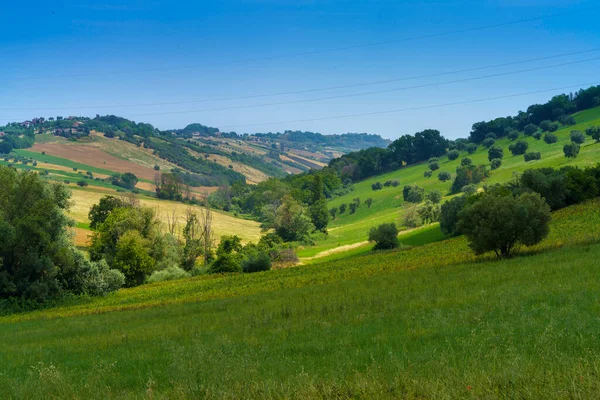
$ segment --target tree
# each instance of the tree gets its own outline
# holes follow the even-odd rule
[[[371,242],[375,242],[374,250],[386,249],[390,249],[397,248],[399,244],[398,237],[398,229],[394,223],[390,223],[386,224],[382,224],[377,227],[372,227],[369,232],[368,239]]]
[[[587,134],[593,138],[596,142],[600,142],[600,128],[599,126],[595,126],[587,129],[586,130],[586,134]]]
[[[478,147],[477,144],[473,143],[469,143],[468,145],[467,143],[466,149],[469,154],[472,154],[476,152]]]
[[[327,208],[327,201],[323,198],[310,205],[309,212],[311,219],[312,223],[316,230],[327,233],[327,226],[329,222],[329,212]]]
[[[552,122],[553,121],[548,120],[544,120],[540,122],[539,126],[542,130],[544,132],[548,132],[550,129]]]
[[[143,237],[137,230],[129,230],[125,232],[117,243],[113,260],[113,264],[114,268],[122,272],[125,276],[127,286],[133,286],[141,284],[145,281],[146,277],[150,276],[155,269],[156,260],[150,254],[150,250],[151,242]]]
[[[519,140],[509,146],[509,152],[510,150],[513,155],[522,155],[527,151],[528,147],[528,142],[527,142],[523,140]]]
[[[570,138],[571,142],[579,144],[583,144],[585,141],[585,135],[580,131],[574,130],[570,132]]]
[[[200,220],[196,212],[191,208],[186,209],[186,222],[183,231],[184,244],[181,265],[184,270],[189,271],[194,268],[197,258],[201,256],[203,252],[203,230],[200,223]]]
[[[447,156],[450,161],[456,160],[460,155],[460,152],[457,150],[452,150],[447,153]]]
[[[432,176],[432,172],[431,170],[427,170],[423,172],[425,173],[423,174],[425,178],[430,178]]]
[[[470,196],[475,194],[476,192],[477,194],[477,186],[473,184],[470,184],[463,186],[461,190],[465,195]]]
[[[375,191],[383,189],[383,185],[379,182],[376,182],[371,185],[372,190]]]
[[[511,130],[507,135],[508,139],[512,141],[517,140],[519,136],[519,132],[515,130]]]
[[[446,171],[443,171],[438,174],[438,179],[443,182],[447,181],[451,179],[451,175],[450,173]]]
[[[87,187],[88,185],[87,181],[83,180],[79,180],[78,182],[77,180],[77,185],[81,187]]]
[[[88,219],[90,220],[90,229],[96,229],[99,225],[105,221],[113,210],[119,208],[126,207],[125,203],[122,199],[112,196],[108,195],[100,199],[99,203],[92,206],[88,215]]]
[[[459,215],[462,210],[465,206],[467,202],[467,196],[457,196],[447,201],[441,206],[440,217],[440,228],[443,233],[447,235],[456,235],[460,233],[458,227]]]
[[[498,158],[494,158],[496,159],[492,159],[490,165],[492,170],[498,169],[501,165],[502,164],[502,160]]]
[[[425,224],[438,221],[440,216],[440,205],[429,200],[426,200],[424,204],[418,208],[417,212],[423,223]]]
[[[338,208],[336,207],[334,207],[329,210],[329,214],[330,214],[332,219],[335,220],[338,210]]]
[[[579,153],[580,149],[580,145],[576,143],[570,142],[572,143],[565,144],[563,148],[563,151],[566,158],[571,158],[573,159],[577,157]]]
[[[486,138],[482,143],[482,144],[484,147],[489,149],[491,147],[495,144],[495,139],[491,138]]]
[[[308,236],[311,231],[315,229],[303,206],[301,205],[290,196],[286,195],[283,199],[281,204],[276,212],[274,226],[276,232],[285,242],[301,240]]]
[[[359,197],[357,197],[353,199],[352,202],[356,204],[357,208],[360,207],[361,202]]]
[[[540,132],[536,132],[532,134],[532,137],[536,140],[540,140],[542,138],[542,134]]]
[[[466,157],[461,160],[461,166],[467,166],[472,165],[472,160],[470,158]]]
[[[490,161],[494,159],[502,159],[503,157],[503,149],[502,147],[498,145],[493,145],[488,151],[488,160]]]
[[[347,207],[347,205],[348,204],[344,203],[339,206],[339,213],[342,214],[346,211]]]
[[[528,136],[532,136],[533,134],[537,132],[538,128],[535,124],[528,124],[523,128],[523,132]]]
[[[485,194],[477,201],[466,206],[459,214],[459,230],[469,239],[469,245],[477,255],[492,251],[499,257],[507,257],[514,248],[520,244],[530,246],[538,243],[549,234],[549,223],[551,219],[550,208],[538,193],[525,193],[515,197],[510,195],[504,196],[499,195]]]
[[[405,202],[415,203],[419,203],[423,201],[424,195],[424,189],[419,187],[416,185],[408,185],[403,187],[403,198]]]
[[[432,190],[425,195],[426,200],[428,200],[435,204],[441,203],[440,202],[442,198],[442,193],[438,190]]]
[[[556,143],[558,140],[557,136],[551,133],[546,133],[543,139],[545,143],[550,144]]]
[[[373,199],[372,198],[368,198],[365,200],[365,204],[366,204],[368,208],[370,208],[373,201]]]
[[[439,166],[439,162],[437,161],[433,161],[435,162],[429,162],[428,166],[431,171],[434,171],[440,168]]]
[[[535,160],[540,160],[541,158],[541,153],[539,152],[526,152],[524,155],[524,161],[527,162]]]
[[[154,170],[156,171],[160,171],[160,166],[158,165],[154,165]]]
[[[350,214],[354,214],[358,208],[358,207],[357,203],[353,202],[352,201],[349,205]]]

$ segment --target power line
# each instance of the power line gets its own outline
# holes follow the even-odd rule
[[[260,126],[278,124],[286,124],[304,122],[311,122],[347,118],[395,113],[415,111],[427,109],[438,108],[459,105],[476,103],[496,100],[550,92],[600,84],[598,82],[594,82],[592,83],[586,83],[562,87],[514,94],[463,101],[458,102],[444,103],[433,105],[391,110],[379,111],[356,114],[350,114],[326,117],[283,121],[260,123],[240,125],[234,125],[222,126],[222,128],[234,128],[250,126]]]
[[[238,100],[307,93],[324,91],[367,86],[433,77],[443,76],[509,66],[528,63],[545,60],[600,51],[600,48],[566,53],[498,64],[497,64],[444,72],[406,77],[359,83],[300,90],[241,96],[216,98],[212,99],[166,102],[128,104],[118,105],[108,105],[65,107],[33,108],[0,108],[3,111],[43,111],[50,110],[95,109],[116,108],[139,107],[191,104],[222,101]]]
[[[246,105],[207,109],[161,112],[134,114],[130,114],[130,116],[168,115],[173,114],[181,114],[203,112],[223,111],[230,110],[254,108],[281,105],[304,103],[319,101],[354,97],[400,91],[458,83],[511,75],[536,71],[552,68],[576,64],[593,61],[600,60],[600,57],[588,59],[533,68],[481,76],[442,82],[425,84],[413,86],[357,93],[352,94],[329,96],[325,97],[278,102]]]
[[[542,16],[523,19],[456,30],[389,40],[385,41],[366,43],[356,45],[294,53],[286,55],[279,55],[211,63],[197,64],[184,66],[153,68],[123,71],[115,71],[81,74],[75,74],[52,76],[37,76],[20,78],[20,80],[29,80],[54,79],[111,75],[120,74],[128,74],[150,72],[155,72],[188,69],[211,66],[217,66],[238,64],[279,59],[291,58],[321,54],[336,52],[403,42],[433,38],[437,37],[478,31],[500,27],[513,25],[536,21],[573,14],[593,11],[600,8],[600,6],[580,10],[576,10]]]

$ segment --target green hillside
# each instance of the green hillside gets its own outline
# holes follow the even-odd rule
[[[495,262],[468,253],[463,237],[408,250],[384,252],[319,265],[248,275],[203,277],[126,289],[93,302],[3,318],[0,328],[1,339],[0,394],[3,398],[21,397],[120,398],[154,397],[183,398],[313,398],[332,397],[365,398],[527,397],[533,393],[544,398],[591,397],[600,390],[595,374],[600,365],[597,314],[600,275],[596,269],[600,246],[587,244],[599,236],[598,200],[555,212],[550,237],[535,248],[533,255]]]
[[[445,156],[440,158],[440,169],[433,172],[433,177],[425,178],[422,174],[429,169],[427,163],[409,166],[396,171],[373,177],[354,184],[354,191],[329,201],[328,208],[337,207],[344,203],[349,203],[358,196],[363,202],[368,198],[372,198],[373,202],[370,208],[362,204],[353,215],[349,213],[340,214],[330,222],[328,238],[318,241],[316,245],[299,250],[298,254],[302,257],[312,257],[320,252],[340,246],[354,244],[367,240],[367,234],[370,227],[386,222],[395,222],[402,226],[401,217],[405,211],[402,195],[403,186],[416,184],[427,191],[440,190],[444,196],[442,202],[450,197],[450,188],[453,181],[440,182],[437,178],[437,174],[442,171],[447,171],[454,177],[456,168],[464,157],[468,157],[476,164],[489,164],[486,148],[480,145],[474,155],[463,151],[458,159],[451,161]],[[564,157],[563,145],[570,142],[570,132],[574,130],[585,131],[589,126],[600,125],[600,106],[574,115],[577,125],[565,127],[555,132],[559,142],[547,145],[543,140],[538,140],[521,134],[518,140],[526,140],[529,145],[528,151],[539,151],[542,156],[541,160],[525,162],[522,155],[514,156],[507,149],[512,142],[505,138],[495,141],[505,150],[501,168],[491,171],[491,176],[483,183],[479,185],[506,182],[515,174],[531,168],[560,167],[569,165],[582,166],[596,165],[600,160],[600,144],[586,136],[586,141],[582,146],[578,157],[571,160]],[[398,180],[401,184],[396,187],[386,187],[378,191],[372,191],[371,184],[378,182],[383,183],[388,180]]]

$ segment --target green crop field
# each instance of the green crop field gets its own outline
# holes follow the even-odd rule
[[[550,237],[520,257],[498,262],[489,256],[474,257],[461,237],[398,251],[379,252],[326,263],[254,274],[202,277],[125,289],[106,297],[0,319],[0,358],[0,396],[4,398],[191,398],[464,398],[593,398],[600,390],[597,375],[600,371],[600,324],[597,319],[600,297],[599,244],[592,244],[600,236],[600,199],[554,212]]]
[[[329,224],[329,234],[326,239],[318,241],[316,245],[300,249],[298,253],[300,257],[312,257],[321,252],[340,246],[366,241],[369,229],[382,223],[393,222],[402,227],[401,217],[405,206],[402,197],[403,186],[415,184],[424,188],[426,192],[439,189],[444,196],[442,202],[448,199],[452,180],[443,183],[436,178],[440,171],[450,172],[454,178],[456,168],[464,157],[470,157],[474,164],[489,164],[486,148],[480,146],[475,154],[470,155],[464,150],[458,159],[450,162],[445,156],[440,158],[440,169],[434,172],[432,177],[426,178],[422,175],[429,168],[427,163],[412,166],[361,181],[354,185],[355,191],[329,201],[328,208],[337,207],[343,203],[349,203],[358,196],[364,204],[365,199],[372,198],[373,202],[370,208],[362,204],[354,214],[347,212],[338,216]],[[585,131],[587,127],[600,124],[600,107],[574,114],[578,125],[566,127],[555,132],[559,142],[549,145],[544,142],[521,134],[519,139],[529,142],[529,151],[540,151],[542,159],[537,161],[525,162],[522,155],[514,156],[509,152],[508,147],[511,142],[507,139],[499,139],[496,143],[504,148],[504,158],[500,168],[491,172],[491,176],[484,183],[496,183],[508,181],[515,174],[530,168],[553,167],[559,168],[567,165],[588,166],[597,164],[600,160],[600,144],[586,136],[586,142],[582,145],[579,156],[571,161],[564,157],[563,148],[564,144],[569,143],[571,130]],[[398,180],[401,184],[397,187],[386,187],[381,190],[373,191],[371,185],[377,182],[383,183],[388,180]]]

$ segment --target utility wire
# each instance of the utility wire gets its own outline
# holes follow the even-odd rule
[[[436,33],[368,43],[318,50],[309,51],[284,55],[279,55],[210,63],[171,67],[152,68],[122,71],[112,71],[82,74],[75,74],[51,76],[36,76],[20,78],[20,80],[30,80],[51,79],[68,78],[112,75],[121,74],[130,74],[188,69],[211,66],[217,66],[238,64],[279,59],[291,58],[344,51],[363,48],[432,38],[443,36],[472,32],[542,20],[557,17],[574,14],[594,11],[600,8],[600,6],[585,9],[569,11],[561,13],[550,14],[542,16],[522,19],[505,22],[474,27],[450,31],[445,31]]]
[[[429,74],[367,82],[317,88],[294,91],[289,91],[250,95],[209,99],[182,101],[128,104],[118,105],[106,105],[67,107],[25,108],[0,108],[3,111],[43,111],[50,110],[95,109],[118,108],[141,107],[175,105],[204,103],[210,102],[238,100],[307,93],[333,90],[367,86],[404,81],[449,75],[476,71],[522,64],[551,59],[600,51],[600,48],[566,53],[498,64],[477,67],[465,69]]]
[[[540,67],[481,76],[442,82],[425,84],[413,86],[365,92],[351,94],[305,99],[288,101],[236,106],[217,108],[193,110],[187,110],[147,113],[135,114],[130,114],[130,116],[140,116],[161,115],[180,114],[206,112],[220,111],[242,109],[265,107],[270,106],[294,104],[353,97],[393,92],[421,88],[472,81],[496,77],[518,74],[576,64],[593,61],[600,60],[600,57]]]
[[[550,92],[555,92],[560,90],[571,89],[579,87],[583,87],[600,84],[600,82],[593,82],[555,88],[500,96],[484,98],[455,102],[409,108],[380,111],[356,114],[348,114],[335,116],[316,118],[282,121],[261,123],[238,125],[221,126],[224,128],[234,128],[250,126],[260,126],[278,124],[285,124],[305,122],[309,122],[358,117],[406,112],[460,105],[476,103],[496,100]]]

